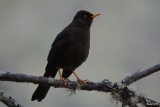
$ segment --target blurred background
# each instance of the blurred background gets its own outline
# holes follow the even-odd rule
[[[91,28],[91,43],[90,54],[86,62],[76,70],[77,74],[83,79],[86,79],[97,82],[107,78],[113,82],[119,81],[125,77],[128,73],[132,74],[138,70],[144,70],[156,64],[160,63],[160,0],[80,0],[7,0],[0,0],[0,70],[15,73],[22,73],[39,76],[43,75],[47,61],[47,58],[50,47],[57,34],[63,30],[72,20],[78,10],[87,10],[91,12],[100,12],[102,15],[95,18]],[[103,107],[121,107],[121,103],[116,104],[116,102],[111,99],[109,93],[103,93],[91,91],[92,92],[82,91],[77,91],[76,94],[69,97],[70,92],[65,89],[59,89],[51,88],[45,99],[41,102],[36,102],[38,101],[31,102],[31,96],[38,85],[22,83],[0,82],[0,90],[10,95],[19,103],[27,107],[98,107],[96,106]],[[131,85],[136,87],[136,91],[156,101],[160,101],[160,92],[159,94],[160,86],[160,73],[158,72]],[[77,80],[73,75],[68,79],[73,80]],[[5,107],[1,102],[0,107]],[[57,75],[56,78],[60,78]]]

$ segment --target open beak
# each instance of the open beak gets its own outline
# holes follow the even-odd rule
[[[92,18],[96,17],[97,16],[102,15],[99,13],[93,13],[91,17]]]

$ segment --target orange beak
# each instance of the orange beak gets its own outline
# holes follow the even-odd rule
[[[99,13],[93,13],[91,17],[92,18],[96,17],[97,16],[102,15]]]

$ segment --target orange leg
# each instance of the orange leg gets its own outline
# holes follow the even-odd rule
[[[85,84],[89,81],[87,80],[81,80],[78,76],[71,67],[70,69],[75,76],[76,76],[77,80],[81,85],[81,83],[85,85],[87,85]]]
[[[67,79],[62,77],[60,70],[60,69],[61,68],[57,67],[60,78],[60,80],[64,82],[65,86],[67,85]]]

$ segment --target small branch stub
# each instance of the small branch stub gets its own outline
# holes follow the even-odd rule
[[[17,104],[17,102],[10,96],[5,95],[3,92],[0,92],[0,101],[2,102],[9,107],[24,107],[19,104]]]

